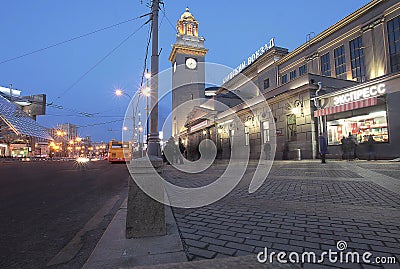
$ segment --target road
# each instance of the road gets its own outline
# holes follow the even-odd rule
[[[104,161],[91,162],[86,165],[78,165],[74,162],[57,162],[26,162],[0,163],[0,268],[80,268],[89,256],[104,231],[127,194],[127,187],[129,174],[124,164],[110,164]]]

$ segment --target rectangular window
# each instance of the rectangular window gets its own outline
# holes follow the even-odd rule
[[[288,78],[286,73],[285,75],[282,75],[281,80],[281,84],[284,84],[288,82]]]
[[[248,146],[249,144],[250,138],[249,131],[249,127],[245,127],[245,145]]]
[[[389,21],[388,20],[387,27],[388,32],[389,50],[390,60],[391,72],[395,72],[400,71],[400,16],[399,16]]]
[[[345,49],[344,45],[343,45],[335,49],[334,50],[334,54],[335,70],[336,78],[343,79],[347,79],[346,68],[345,53]]]
[[[363,48],[362,39],[363,38],[359,37],[349,42],[350,48],[351,66],[353,79],[355,79],[359,82],[364,82],[365,80],[365,72],[364,55]]]
[[[269,88],[270,84],[269,83],[269,78],[268,78],[264,80],[264,89],[265,89]]]
[[[304,65],[299,67],[299,76],[302,76],[306,74],[307,72],[307,65],[306,64]]]
[[[367,115],[358,116],[336,120],[329,121],[327,122],[328,138],[328,145],[336,145],[341,144],[341,139],[344,137],[348,137],[349,132],[356,138],[359,143],[364,143],[368,141],[369,135],[372,135],[376,143],[377,142],[388,142],[388,133],[387,118],[386,111],[380,111],[378,112],[374,112]]]
[[[270,134],[269,121],[266,121],[262,123],[262,130],[263,130],[262,134],[263,144],[265,144],[270,141]]]
[[[296,78],[296,70],[294,70],[290,72],[290,80],[292,80]]]
[[[331,76],[330,60],[330,56],[329,52],[321,56],[321,75],[326,76]]]
[[[288,115],[287,122],[287,127],[288,141],[296,141],[297,139],[297,132],[296,115],[294,114],[290,114],[292,115]]]

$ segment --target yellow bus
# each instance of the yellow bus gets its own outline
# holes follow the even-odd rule
[[[131,161],[132,157],[132,148],[130,143],[128,142],[124,142],[112,140],[109,144],[108,159],[109,163],[118,162],[126,162]]]

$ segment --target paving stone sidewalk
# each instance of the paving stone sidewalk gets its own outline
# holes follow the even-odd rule
[[[264,184],[253,194],[248,193],[248,186],[256,167],[254,163],[250,164],[244,178],[230,194],[216,203],[196,209],[184,209],[174,208],[174,213],[185,249],[189,260],[211,259],[234,256],[253,255],[255,260],[257,253],[267,247],[269,252],[274,251],[298,252],[313,251],[319,254],[330,249],[337,251],[337,241],[344,240],[347,244],[347,249],[363,253],[367,251],[372,252],[374,257],[397,257],[397,264],[381,266],[374,264],[333,264],[325,263],[325,265],[303,264],[304,268],[400,268],[400,192],[398,187],[400,182],[400,164],[385,162],[328,162],[325,166],[313,161],[289,162],[277,161],[274,165]],[[165,166],[163,174],[171,182],[177,185],[188,187],[204,186],[214,181],[225,170],[225,164],[219,163],[200,174],[186,174],[178,171],[171,166]]]

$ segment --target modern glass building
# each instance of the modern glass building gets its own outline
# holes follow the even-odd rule
[[[33,156],[37,154],[36,149],[38,144],[42,142],[46,144],[53,138],[48,133],[45,128],[39,125],[21,109],[22,108],[11,101],[3,95],[0,95],[0,157],[22,157]]]

